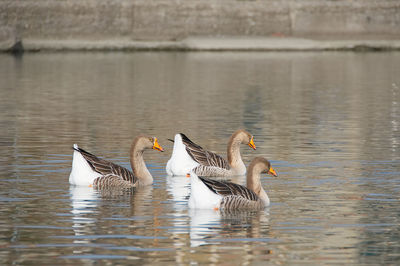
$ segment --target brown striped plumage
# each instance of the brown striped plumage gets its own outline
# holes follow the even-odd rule
[[[231,182],[215,180],[198,176],[198,177],[195,176],[191,178],[197,178],[212,192],[222,197],[219,206],[214,206],[214,208],[218,208],[226,210],[245,209],[252,209],[257,210],[269,205],[269,199],[261,184],[260,177],[260,173],[268,173],[275,176],[278,176],[267,159],[260,157],[256,157],[252,161],[249,167],[247,175],[247,187],[237,184]],[[192,202],[200,201],[204,202],[208,201],[197,196]],[[197,186],[191,188],[197,190]],[[192,184],[196,184],[194,181]]]
[[[120,184],[125,187],[132,186],[137,182],[137,177],[135,177],[133,173],[127,169],[123,167],[113,163],[100,158],[80,148],[76,149],[75,150],[81,153],[93,170],[103,175],[102,176],[94,180],[93,185],[98,186],[117,186]]]
[[[186,147],[187,152],[191,156],[193,160],[199,163],[200,165],[217,167],[229,170],[231,168],[227,160],[226,160],[218,154],[208,151],[204,149],[200,146],[191,141],[187,136],[182,133],[180,133],[182,137],[182,140]]]
[[[213,166],[206,166],[200,165],[191,170],[199,176],[208,177],[228,177],[234,175],[235,173],[229,169],[230,170],[222,168]]]
[[[248,188],[231,182],[214,180],[202,177],[199,176],[199,179],[211,190],[215,193],[222,196],[222,200],[220,204],[220,208],[229,210],[232,209],[260,209],[264,207],[263,203],[256,193]]]
[[[244,130],[241,129],[234,132],[230,138],[228,144],[227,152],[228,160],[225,159],[219,155],[210,151],[204,149],[190,140],[187,136],[182,133],[180,133],[183,142],[186,148],[186,150],[193,160],[200,164],[191,171],[200,176],[220,176],[224,177],[228,176],[245,174],[246,170],[240,154],[240,144],[246,143],[255,150],[255,148],[252,135]]]
[[[135,187],[135,183],[130,182],[123,179],[119,176],[111,174],[107,174],[109,175],[106,175],[96,178],[93,183],[93,186],[99,189],[105,188],[118,187],[124,188]]]
[[[148,185],[152,183],[153,179],[146,166],[143,159],[143,150],[152,148],[157,150],[164,151],[159,145],[156,138],[143,136],[139,136],[134,139],[131,148],[131,165],[133,172],[121,166],[100,158],[80,148],[73,148],[81,154],[93,170],[102,175],[93,181],[93,186],[98,188],[113,187],[135,187],[141,185]]]

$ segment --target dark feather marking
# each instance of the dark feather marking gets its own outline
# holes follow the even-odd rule
[[[106,175],[99,177],[94,180],[93,185],[97,188],[102,189],[100,188],[113,187],[132,187],[135,185],[134,184],[125,180],[121,179],[121,177],[116,175],[110,174],[111,175]]]
[[[135,184],[137,181],[137,179],[132,172],[125,168],[121,166],[105,160],[101,159],[94,155],[80,148],[76,149],[73,150],[80,152],[84,158],[88,163],[93,170],[103,175],[101,178],[107,176],[113,176],[112,180],[118,177],[122,181],[126,181]]]
[[[185,146],[188,153],[194,161],[206,166],[213,166],[223,168],[229,170],[230,166],[228,162],[224,158],[217,154],[206,150],[204,149],[200,146],[191,141],[187,136],[182,133],[180,133],[182,137],[182,140]]]
[[[202,149],[200,150],[204,149],[200,146],[191,141],[185,134],[181,133],[180,134],[184,143],[186,143],[198,149]]]
[[[201,177],[198,178],[212,191],[217,194],[225,197],[227,196],[231,196],[240,197],[250,201],[257,201],[260,199],[259,198],[256,194],[256,193],[245,187],[234,183],[222,181],[219,181]]]

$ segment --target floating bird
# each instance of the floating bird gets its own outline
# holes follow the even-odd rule
[[[260,179],[260,173],[267,173],[276,177],[277,175],[267,159],[260,157],[256,157],[251,163],[248,169],[247,178],[247,187],[227,181],[219,181],[198,176],[192,172],[190,173],[191,187],[191,194],[189,200],[189,208],[223,210],[246,209],[256,210],[262,209],[269,205],[270,203],[269,197],[262,187]]]
[[[200,176],[223,176],[244,175],[246,172],[246,168],[242,160],[240,153],[240,144],[246,144],[255,150],[256,148],[252,135],[248,132],[241,129],[233,133],[229,140],[227,150],[228,160],[215,153],[208,151],[191,141],[187,136],[182,133],[176,134],[174,140],[170,140],[174,142],[173,152],[170,159],[167,164],[166,169],[168,175],[185,175],[191,171]]]
[[[103,187],[133,187],[151,185],[153,182],[153,178],[146,166],[143,157],[143,153],[145,149],[154,149],[159,151],[163,151],[163,149],[159,144],[156,137],[138,136],[133,141],[130,152],[130,159],[132,171],[113,163],[100,158],[80,148],[75,143],[73,146],[74,151],[73,155],[72,168],[69,179],[70,184],[76,185],[93,186],[100,188]]]

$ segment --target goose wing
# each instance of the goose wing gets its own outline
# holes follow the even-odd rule
[[[256,194],[256,193],[246,187],[236,184],[231,182],[221,181],[205,178],[199,176],[199,178],[209,189],[215,193],[224,197],[239,197],[244,199],[245,200],[249,201],[253,201],[255,202],[259,200],[259,198]]]
[[[134,185],[135,184],[125,180],[124,180],[119,176],[112,174],[108,174],[97,178],[94,180],[93,185],[98,188],[108,188],[112,187],[125,188],[133,187]]]
[[[221,177],[232,176],[232,172],[229,170],[224,168],[212,166],[211,166],[200,165],[191,170],[196,174],[196,175],[204,177]]]
[[[133,184],[136,183],[137,179],[132,172],[127,169],[123,167],[113,163],[100,158],[78,147],[74,147],[74,150],[78,151],[85,159],[93,170],[99,173],[104,177],[108,176],[114,179],[117,177],[124,181],[129,182]]]
[[[182,140],[185,146],[186,146],[186,150],[193,160],[197,162],[202,165],[209,166],[217,167],[229,170],[230,168],[229,162],[219,155],[215,153],[208,151],[204,149],[200,146],[191,141],[187,136],[182,133],[180,133],[182,137]]]

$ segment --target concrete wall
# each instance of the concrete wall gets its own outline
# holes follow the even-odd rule
[[[109,39],[154,40],[162,41],[183,39],[189,36],[259,36],[332,37],[349,38],[385,36],[385,38],[400,38],[400,0],[233,0],[0,0],[0,28],[7,33],[0,34],[0,42],[8,38],[52,40],[105,40]]]

